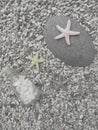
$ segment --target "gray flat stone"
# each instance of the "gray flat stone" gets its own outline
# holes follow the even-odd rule
[[[96,51],[92,42],[92,40],[88,33],[85,30],[76,20],[72,19],[67,16],[55,16],[51,18],[50,18],[45,27],[45,40],[47,44],[47,46],[54,55],[62,61],[66,63],[65,64],[69,65],[74,66],[84,67],[89,65],[93,62],[96,52]],[[70,36],[70,41],[71,45],[67,45],[65,39],[66,38],[58,39],[60,40],[55,40],[54,37],[60,34],[60,33],[56,27],[56,25],[58,25],[62,27],[62,28],[66,28],[67,22],[69,18],[71,21],[71,30],[80,32],[80,35],[74,36]]]

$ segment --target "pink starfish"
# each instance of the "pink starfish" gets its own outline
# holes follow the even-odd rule
[[[76,31],[71,31],[70,29],[71,25],[71,21],[69,20],[68,20],[66,28],[64,29],[58,25],[56,25],[57,29],[62,33],[54,38],[56,39],[60,39],[64,37],[65,37],[66,42],[69,46],[70,44],[69,36],[72,35],[79,35],[81,33]]]

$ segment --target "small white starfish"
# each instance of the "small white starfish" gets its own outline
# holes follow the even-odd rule
[[[31,56],[25,57],[30,60],[31,60],[31,64],[30,67],[33,67],[31,66],[36,65],[37,70],[39,71],[39,64],[44,62],[46,60],[42,59],[39,59],[38,56],[38,51],[33,59]]]
[[[57,29],[62,33],[54,38],[56,39],[60,39],[64,37],[65,37],[66,42],[69,46],[70,44],[69,36],[72,35],[79,35],[81,33],[76,31],[71,31],[70,29],[71,25],[71,21],[69,20],[68,20],[66,28],[64,29],[58,25],[56,25]]]

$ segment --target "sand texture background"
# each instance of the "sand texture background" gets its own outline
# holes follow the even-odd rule
[[[71,17],[76,19],[85,29],[90,35],[97,51],[98,51],[98,0],[0,0],[0,130],[98,130],[98,53],[96,56],[94,61],[91,65],[84,68],[80,67],[75,67],[67,66],[54,56],[47,47],[46,43],[45,43],[43,34],[45,25],[49,18],[55,15],[67,15]],[[8,65],[21,72],[26,74],[33,82],[43,93],[43,95],[39,101],[34,104],[28,107],[23,107],[15,95],[10,86],[10,83],[2,70]],[[25,57],[29,55],[33,56],[38,51],[41,57],[45,59],[45,63],[41,64],[39,73],[35,68],[29,68],[30,62]],[[57,92],[55,88],[57,87],[51,80],[58,80],[60,76],[64,81],[69,80],[68,84],[65,87],[67,88],[65,92],[61,87]]]

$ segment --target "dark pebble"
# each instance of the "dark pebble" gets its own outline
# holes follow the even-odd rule
[[[50,18],[45,27],[45,40],[47,44],[47,46],[54,55],[62,61],[66,63],[65,64],[69,65],[74,66],[84,67],[89,65],[93,62],[96,52],[96,51],[92,42],[92,39],[82,26],[74,19],[72,19],[67,16],[55,16],[51,18]],[[60,33],[56,27],[56,25],[58,25],[62,27],[62,28],[66,28],[67,22],[69,18],[71,21],[71,30],[80,32],[80,35],[74,36],[70,36],[70,41],[71,45],[67,45],[65,39],[66,38],[58,39],[60,40],[55,40],[54,37],[60,34]]]

